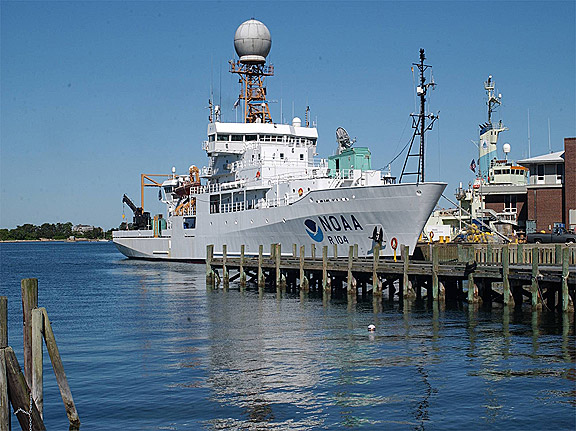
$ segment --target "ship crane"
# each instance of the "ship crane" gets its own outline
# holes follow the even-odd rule
[[[133,220],[133,227],[136,229],[148,229],[151,223],[151,218],[149,212],[145,212],[142,207],[137,207],[130,199],[125,193],[123,196],[122,202],[126,204],[132,210],[134,215]]]

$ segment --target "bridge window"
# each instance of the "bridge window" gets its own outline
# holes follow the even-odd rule
[[[196,217],[185,217],[183,221],[183,228],[186,229],[195,229],[196,227]]]
[[[231,141],[236,141],[234,142],[243,141],[243,135],[231,135]]]
[[[225,135],[219,134],[217,136],[217,140],[220,141],[229,141],[229,135]]]
[[[209,135],[208,138],[209,142],[213,142],[215,139],[215,135],[213,134]]]
[[[258,139],[258,135],[246,135],[246,141],[257,141]]]

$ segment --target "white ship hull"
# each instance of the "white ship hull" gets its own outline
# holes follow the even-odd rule
[[[293,244],[306,247],[306,255],[310,255],[312,245],[316,246],[316,254],[321,255],[322,246],[329,246],[332,255],[333,244],[337,244],[339,256],[347,256],[349,246],[357,243],[359,256],[371,255],[374,243],[372,236],[375,227],[383,231],[381,256],[392,256],[391,243],[395,237],[398,245],[405,244],[413,250],[425,224],[446,186],[443,182],[418,184],[395,184],[359,187],[347,187],[311,191],[290,205],[224,213],[211,213],[207,199],[198,199],[196,216],[197,222],[195,229],[184,229],[184,217],[174,215],[169,219],[171,228],[163,231],[155,237],[152,230],[119,231],[114,233],[114,241],[119,251],[130,258],[187,261],[205,261],[207,245],[213,244],[215,254],[220,254],[225,244],[229,255],[239,255],[241,245],[245,245],[245,255],[257,255],[261,244],[266,255],[270,252],[269,244],[280,243],[284,254],[292,253]]]

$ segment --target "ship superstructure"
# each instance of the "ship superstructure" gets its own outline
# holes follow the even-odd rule
[[[120,251],[129,257],[151,259],[204,260],[207,244],[214,244],[216,254],[226,245],[229,254],[237,254],[244,244],[246,254],[257,254],[259,246],[280,243],[284,251],[291,251],[294,244],[309,246],[339,245],[338,254],[348,255],[348,245],[358,244],[359,255],[371,255],[376,242],[381,245],[382,255],[393,254],[388,242],[393,238],[413,249],[424,225],[446,185],[424,182],[396,184],[395,178],[371,167],[370,152],[366,147],[352,146],[353,142],[339,129],[337,133],[338,152],[327,159],[317,159],[318,130],[309,124],[307,111],[305,124],[296,116],[289,125],[273,122],[266,96],[265,78],[273,75],[274,67],[265,63],[271,44],[270,32],[262,22],[252,19],[243,23],[235,33],[235,49],[240,59],[230,62],[230,72],[239,75],[241,87],[237,105],[242,107],[243,121],[239,123],[221,122],[220,108],[211,103],[207,136],[202,146],[210,160],[202,169],[192,165],[185,175],[172,173],[167,180],[152,184],[161,188],[161,198],[167,208],[166,219],[155,217],[145,229],[114,232],[114,241]]]

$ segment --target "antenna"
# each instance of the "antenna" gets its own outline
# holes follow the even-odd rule
[[[342,127],[338,127],[336,130],[336,136],[338,147],[337,154],[341,154],[344,150],[348,149],[356,142],[356,138],[351,140],[347,131]]]
[[[426,96],[429,88],[433,89],[436,84],[432,79],[430,83],[426,83],[424,72],[432,66],[424,64],[425,56],[425,51],[421,47],[420,52],[420,63],[413,63],[413,66],[417,66],[419,70],[419,85],[416,89],[417,96],[420,98],[420,112],[417,114],[409,114],[412,118],[412,126],[414,133],[411,139],[410,144],[399,181],[401,183],[404,176],[411,175],[416,175],[417,179],[416,183],[425,182],[425,177],[424,173],[425,163],[424,153],[425,149],[425,132],[431,130],[436,119],[438,119],[438,115],[432,114],[426,114],[425,110]],[[406,168],[410,157],[418,157],[418,164],[415,172],[406,172]],[[420,136],[420,144],[417,152],[412,153],[412,149],[416,136]],[[426,119],[431,121],[426,126]]]
[[[530,111],[528,108],[528,158],[531,158],[531,148],[530,131]]]
[[[494,91],[495,87],[494,83],[492,80],[492,75],[489,75],[488,79],[484,85],[486,90],[488,94],[488,99],[487,103],[488,107],[488,124],[491,125],[491,118],[492,114],[495,110],[495,108],[501,104],[501,94],[495,95]]]
[[[549,153],[552,153],[551,145],[550,132],[550,118],[548,118],[548,141]]]

